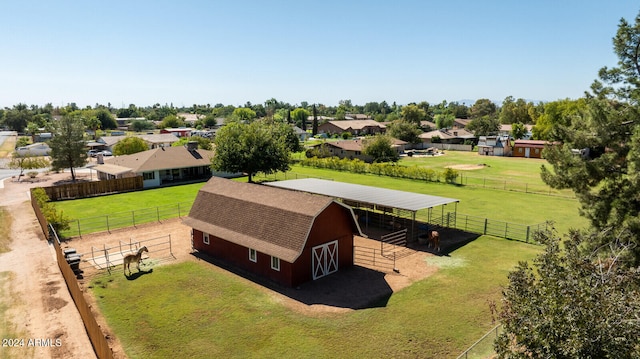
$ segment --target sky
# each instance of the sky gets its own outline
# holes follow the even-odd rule
[[[315,1],[299,0],[169,1],[161,0],[59,1],[3,0],[0,4],[0,107],[11,107],[18,103],[63,106],[73,102],[82,107],[100,104],[116,107],[163,105],[221,104],[239,106],[248,102],[259,104],[273,98],[293,105],[305,102],[336,106],[343,99],[362,106],[368,102],[408,103],[424,101],[434,103],[458,101],[470,105],[480,97],[499,102],[510,96],[536,102],[583,97],[602,66],[615,66],[617,62],[612,43],[621,17],[633,24],[640,11],[640,4],[627,0],[330,0]]]

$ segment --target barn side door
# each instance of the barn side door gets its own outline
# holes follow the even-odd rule
[[[338,241],[336,240],[312,248],[312,266],[313,280],[314,280],[335,272],[338,270]]]

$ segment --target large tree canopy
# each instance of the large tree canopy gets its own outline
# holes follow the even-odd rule
[[[416,124],[405,120],[397,120],[387,126],[387,134],[392,137],[399,139],[406,142],[413,143],[420,143],[421,141],[419,136],[422,132]]]
[[[117,156],[123,155],[127,155],[145,151],[149,149],[147,143],[142,139],[138,137],[134,136],[127,136],[127,137],[118,142],[113,148],[113,154]]]
[[[72,116],[65,116],[57,123],[55,135],[50,141],[52,164],[53,169],[69,168],[72,176],[72,181],[75,181],[75,168],[80,167],[85,165],[87,160],[86,147],[84,141],[84,135],[85,127],[81,118]]]
[[[234,173],[239,172],[248,174],[248,181],[252,182],[252,176],[259,172],[269,174],[278,171],[285,171],[289,170],[290,151],[287,145],[287,134],[283,132],[284,126],[277,126],[264,121],[255,121],[248,124],[237,122],[232,122],[226,125],[217,132],[214,144],[215,155],[212,161],[212,169]],[[285,124],[286,127],[291,128]]]
[[[377,135],[373,137],[365,139],[363,142],[363,154],[372,157],[374,162],[397,162],[399,159],[399,155],[397,151],[393,147],[393,139],[386,135]]]
[[[535,261],[535,269],[522,264],[511,274],[505,291],[501,318],[505,331],[495,343],[499,357],[521,358],[640,358],[640,279],[639,275],[640,255],[640,113],[637,100],[640,71],[638,56],[640,45],[640,17],[636,17],[635,27],[622,20],[614,42],[616,52],[620,59],[618,67],[602,70],[592,89],[595,95],[588,95],[584,107],[574,108],[574,102],[555,103],[547,118],[542,117],[549,127],[545,132],[563,144],[545,149],[543,153],[552,168],[542,167],[542,179],[553,188],[571,188],[581,204],[581,214],[590,220],[590,227],[581,231],[573,230],[565,241],[565,247],[561,248],[559,239],[552,233],[541,233],[540,238],[547,250]]]
[[[535,260],[535,269],[522,262],[509,276],[510,284],[504,291],[504,300],[500,315],[505,330],[496,341],[497,354],[502,358],[636,358],[640,356],[640,322],[637,317],[640,312],[640,293],[637,284],[640,280],[640,274],[637,270],[617,265],[615,255],[593,252],[591,258],[585,258],[579,251],[584,239],[582,234],[575,232],[562,248],[560,239],[550,232],[542,234],[539,238],[547,243],[544,253]]]

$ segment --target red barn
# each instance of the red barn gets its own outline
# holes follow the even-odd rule
[[[213,177],[200,190],[185,223],[193,228],[192,240],[194,249],[220,259],[237,267],[286,286],[294,287],[304,282],[317,279],[353,265],[353,233],[361,235],[360,229],[351,208],[328,197],[256,184],[244,183]]]

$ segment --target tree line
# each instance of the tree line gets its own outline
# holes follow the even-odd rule
[[[307,131],[308,119],[312,116],[318,120],[313,125],[322,124],[327,118],[344,119],[352,114],[364,114],[379,122],[392,123],[402,129],[399,138],[412,143],[412,132],[453,127],[455,119],[470,119],[468,129],[478,136],[497,134],[501,124],[511,124],[513,138],[522,138],[527,132],[525,125],[532,125],[533,139],[556,141],[562,137],[554,131],[554,126],[566,124],[574,119],[579,120],[588,109],[584,99],[565,99],[548,102],[534,102],[508,96],[499,105],[488,99],[478,99],[472,105],[443,101],[434,105],[424,101],[402,105],[385,102],[369,102],[363,105],[355,105],[349,100],[341,100],[337,106],[329,106],[322,104],[310,104],[306,101],[293,105],[272,98],[261,104],[246,103],[238,107],[219,103],[212,106],[208,104],[176,107],[170,104],[141,107],[132,104],[123,108],[114,108],[111,104],[90,106],[80,108],[74,103],[61,107],[55,107],[50,103],[43,106],[20,104],[0,109],[0,126],[23,133],[33,134],[39,131],[52,132],[55,118],[69,116],[82,118],[87,128],[91,130],[112,130],[118,127],[116,118],[129,118],[131,129],[140,132],[158,128],[191,126],[180,114],[186,113],[198,115],[198,119],[193,125],[194,129],[214,128],[221,119],[237,119],[243,121],[265,118],[276,121],[292,123]]]

